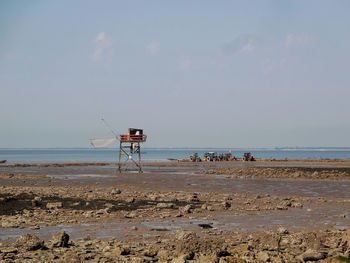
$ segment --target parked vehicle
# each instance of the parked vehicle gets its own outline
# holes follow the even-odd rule
[[[190,160],[193,162],[200,162],[201,160],[201,159],[198,154],[199,153],[192,153],[190,157]]]
[[[204,154],[203,161],[218,161],[220,160],[219,157],[216,152],[207,152]]]
[[[230,153],[225,153],[223,156],[223,160],[228,161],[233,160],[237,160],[237,158]]]
[[[246,152],[245,154],[244,152],[243,161],[255,161],[255,159],[251,154],[250,152]]]

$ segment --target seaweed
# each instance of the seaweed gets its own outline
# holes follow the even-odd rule
[[[348,258],[343,256],[339,256],[335,258],[338,260],[344,262],[349,262],[350,263],[350,258]]]

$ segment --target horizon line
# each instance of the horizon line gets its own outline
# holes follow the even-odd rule
[[[293,147],[288,146],[282,147],[172,147],[168,146],[170,147],[143,147],[143,149],[235,149],[237,150],[242,149],[267,150],[281,150],[285,151],[302,150],[350,150],[350,146],[340,147],[312,147],[306,146],[301,147],[297,146]],[[66,150],[72,149],[70,150],[77,149],[111,149],[120,148],[118,147],[105,147],[101,148],[87,147],[3,147],[5,148],[0,147],[0,150],[28,150],[32,149],[33,150],[58,149],[68,149]]]

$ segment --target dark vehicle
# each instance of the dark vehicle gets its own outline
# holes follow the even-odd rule
[[[245,154],[244,152],[243,161],[255,161],[255,159],[251,154],[250,152],[246,152]]]
[[[237,160],[235,156],[234,156],[230,153],[225,153],[223,156],[223,160],[227,161],[236,160]]]
[[[226,161],[237,160],[235,156],[234,156],[230,153],[221,153],[215,158],[216,157],[210,158],[210,159],[214,161]],[[204,159],[208,159],[207,157],[209,153],[206,153]]]
[[[218,161],[220,160],[216,152],[208,152],[204,154],[203,161]]]
[[[192,153],[190,157],[190,160],[193,162],[200,162],[201,160],[201,159],[198,154],[199,153]]]

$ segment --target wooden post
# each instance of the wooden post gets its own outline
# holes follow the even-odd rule
[[[139,173],[142,173],[141,162],[141,151],[140,142],[138,142],[138,146],[139,158]]]
[[[121,162],[122,148],[122,143],[120,140],[119,158],[118,167],[118,173],[121,173]]]

